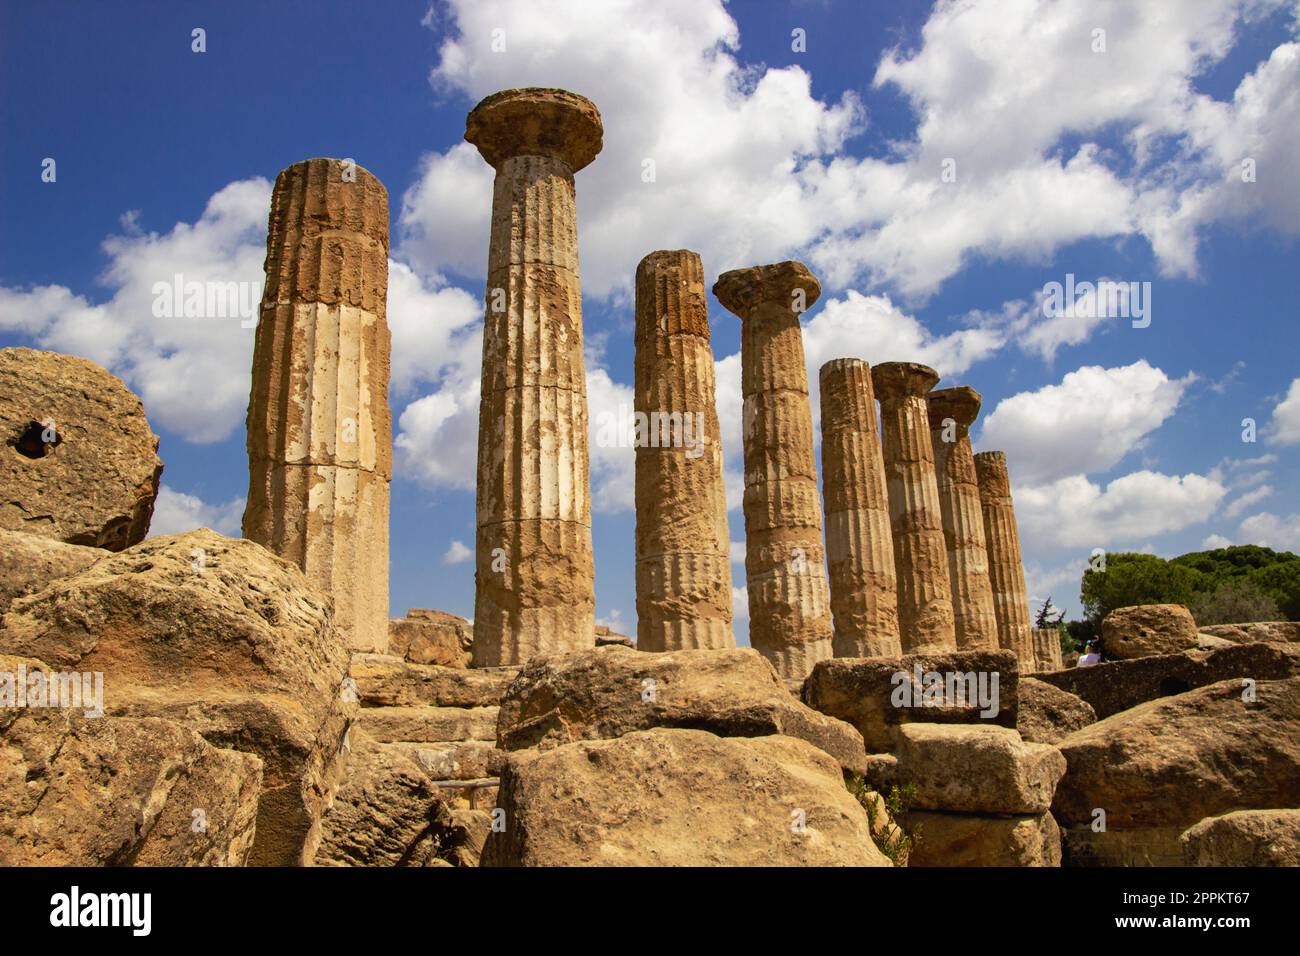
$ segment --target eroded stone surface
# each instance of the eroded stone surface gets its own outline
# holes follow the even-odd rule
[[[76,573],[103,557],[103,551],[85,546],[71,545],[38,535],[0,529],[0,621],[12,601],[43,589],[54,580]]]
[[[1300,866],[1300,809],[1239,811],[1205,819],[1186,830],[1180,838],[1187,866]]]
[[[872,842],[866,811],[846,789],[838,762],[807,742],[783,736],[748,738],[721,737],[699,730],[655,728],[607,740],[580,741],[545,751],[522,751],[511,755],[502,777],[498,806],[505,811],[505,831],[488,835],[482,865],[721,866],[802,865],[886,866],[889,862]]]
[[[1032,672],[1035,668],[1031,621],[1018,532],[1005,453],[991,450],[974,455],[982,509],[999,644],[1002,648],[1015,652],[1024,670]]]
[[[782,734],[807,740],[854,772],[864,772],[866,756],[860,735],[848,724],[815,711],[790,695],[768,662],[752,649],[690,650],[648,655],[616,647],[532,662],[523,668],[502,699],[497,741],[506,751],[536,746],[551,747],[582,739],[609,738],[654,727],[683,727],[706,730],[721,736],[760,736]]]
[[[651,252],[638,265],[636,280],[634,410],[646,416],[645,434],[636,435],[636,541],[637,647],[644,651],[734,647],[732,628],[732,585],[722,443],[716,408],[714,372],[703,270],[699,255],[688,250]]]
[[[23,348],[0,348],[0,529],[23,532],[73,544],[119,551],[146,538],[163,467],[157,454],[158,437],[152,432],[139,399],[120,380],[95,363],[72,356]]]
[[[345,693],[348,662],[347,644],[332,625],[328,598],[295,567],[255,543],[201,530],[186,534],[153,538],[120,553],[108,555],[84,570],[12,604],[0,629],[0,651],[40,659],[59,671],[103,672],[105,712],[114,716],[161,717],[198,733],[212,745],[256,754],[264,763],[255,837],[247,861],[252,865],[298,865],[311,861],[319,835],[319,817],[337,782],[338,759],[348,725],[356,711],[355,696]]]
[[[388,644],[389,483],[391,479],[391,415],[387,396],[390,373],[390,335],[386,320],[388,213],[387,190],[374,175],[348,161],[311,158],[280,172],[273,193],[267,240],[266,281],[255,342],[247,430],[250,479],[242,533],[295,564],[333,597],[336,623],[353,648],[381,652]]]
[[[1050,813],[1016,816],[995,816],[918,811],[908,814],[908,825],[920,828],[921,838],[909,856],[908,866],[1060,867],[1061,863],[1061,833]]]
[[[862,735],[868,753],[879,754],[893,750],[897,746],[899,726],[914,722],[937,723],[986,724],[1014,728],[1016,724],[1018,672],[1015,656],[1006,651],[965,651],[934,655],[908,655],[898,658],[836,659],[819,663],[803,685],[803,701],[814,709],[852,724]],[[939,693],[927,692],[926,687],[943,685]],[[938,675],[939,684],[934,684],[927,675]],[[948,679],[951,675],[953,695],[949,695]],[[979,701],[981,686],[987,701]]]
[[[892,532],[870,366],[860,359],[842,358],[823,364],[820,375],[823,482],[830,593],[834,625],[833,648],[835,657],[901,656]]]
[[[591,540],[587,404],[577,237],[574,173],[592,160],[601,147],[601,121],[593,103],[563,90],[518,89],[490,95],[469,114],[465,136],[496,170],[491,220],[480,401],[477,482],[476,588],[473,661],[476,666],[517,665],[535,656],[589,647],[594,624],[594,571]]]
[[[898,588],[899,629],[904,653],[938,653],[956,648],[952,591],[926,397],[939,378],[934,370],[918,363],[891,362],[876,365],[872,370],[875,393],[880,402],[882,442]]]
[[[1194,619],[1185,606],[1174,604],[1159,604],[1117,608],[1106,615],[1102,622],[1103,649],[1108,659],[1124,660],[1170,654],[1195,648],[1198,630]]]
[[[468,667],[472,658],[473,626],[468,620],[457,615],[435,610],[412,608],[405,618],[391,619],[389,624],[387,653],[417,664],[427,664],[463,668]]]
[[[722,273],[712,290],[724,306],[742,319],[741,368],[744,417],[746,572],[751,645],[762,653],[782,677],[803,678],[817,661],[832,657],[832,626],[821,529],[821,505],[817,482],[807,376],[799,314],[817,300],[821,286],[802,263],[785,262]]]
[[[1056,744],[1067,735],[1096,721],[1098,715],[1086,701],[1051,684],[1029,677],[1021,677],[1017,689],[1018,707],[1016,728],[1024,741],[1048,744]]]

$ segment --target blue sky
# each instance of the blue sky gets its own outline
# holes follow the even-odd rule
[[[1300,497],[1292,480],[1300,441],[1300,378],[1295,297],[1300,225],[1300,49],[1295,2],[1010,0],[997,3],[777,2],[399,2],[2,4],[0,20],[0,343],[79,353],[109,366],[143,396],[166,467],[155,532],[205,525],[236,535],[248,478],[242,431],[253,335],[235,319],[154,319],[151,286],[172,277],[260,282],[270,184],[281,167],[311,156],[353,157],[387,184],[393,217],[389,310],[395,349],[393,396],[398,471],[392,487],[392,613],[418,606],[473,613],[473,454],[491,170],[462,139],[465,114],[482,95],[514,85],[563,86],[593,98],[605,116],[606,150],[577,178],[591,418],[632,402],[631,284],[637,261],[652,249],[690,247],[703,254],[706,273],[791,257],[806,261],[823,280],[823,299],[803,317],[810,370],[837,356],[928,362],[951,384],[973,384],[985,397],[975,447],[1009,452],[1031,593],[1077,610],[1078,576],[1093,548],[1174,554],[1230,542],[1300,550]],[[634,634],[632,452],[592,447],[598,618]],[[1150,326],[1136,329],[1127,317],[1044,316],[1042,288],[1067,277],[1150,283]],[[740,492],[739,322],[711,299],[733,543],[744,542]],[[745,640],[744,593],[738,591],[737,636]],[[206,52],[191,51],[193,28],[205,30]],[[41,181],[44,159],[56,160],[56,181]],[[1256,442],[1242,441],[1245,418],[1256,421]],[[655,160],[655,181],[642,181],[644,159]],[[504,30],[505,51],[492,51],[493,30]]]

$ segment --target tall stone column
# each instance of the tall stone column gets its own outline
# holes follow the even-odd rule
[[[255,341],[247,430],[250,480],[242,534],[294,563],[334,598],[336,622],[356,650],[385,651],[388,639],[389,485],[391,478],[391,416],[387,396],[390,373],[390,335],[386,320],[387,263],[389,214],[386,188],[375,176],[351,162],[312,158],[281,171],[272,194],[265,265],[266,280]]]
[[[959,650],[994,649],[999,647],[978,483],[968,430],[980,411],[981,395],[971,387],[963,386],[932,391],[928,397],[928,409],[937,477],[943,531],[946,545],[953,604],[956,642]]]
[[[727,508],[704,275],[699,254],[687,250],[650,252],[638,265],[636,276],[634,404],[638,419],[638,445],[636,451],[636,583],[639,649],[647,651],[734,648]]]
[[[1005,453],[994,451],[974,454],[984,526],[1000,648],[1015,652],[1022,667],[1027,670],[1034,669],[1034,657],[1031,622],[1019,540]]]
[[[899,630],[904,653],[933,653],[956,648],[953,604],[926,397],[938,380],[936,371],[919,363],[893,362],[876,365],[872,370],[874,388],[880,403],[882,442],[898,587]]]
[[[834,623],[833,648],[835,657],[898,656],[902,654],[898,623],[895,564],[882,450],[877,427],[876,407],[870,365],[858,358],[839,358],[826,363],[820,369],[823,492],[831,605]]]
[[[1034,653],[1035,670],[1039,672],[1049,672],[1063,669],[1063,656],[1060,641],[1060,631],[1055,628],[1031,628]]]
[[[588,648],[594,639],[594,584],[589,491],[588,426],[577,239],[574,173],[589,164],[602,148],[600,113],[589,100],[563,90],[523,89],[499,92],[481,101],[468,116],[465,137],[496,171],[492,211],[483,347],[477,476],[476,588],[473,661],[476,666],[520,664],[535,656]]]
[[[832,629],[821,532],[821,508],[818,493],[806,367],[799,313],[813,304],[821,292],[819,282],[803,264],[788,262],[731,271],[720,276],[712,290],[722,305],[742,319],[741,352],[744,432],[746,563],[751,645],[767,657],[781,677],[802,679],[818,661],[832,657]]]

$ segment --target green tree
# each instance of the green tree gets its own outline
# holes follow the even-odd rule
[[[1173,603],[1189,605],[1204,580],[1204,575],[1197,569],[1167,561],[1155,555],[1135,553],[1118,553],[1106,555],[1105,570],[1087,569],[1082,576],[1081,601],[1086,619],[1096,628],[1110,611],[1120,607],[1148,604]]]
[[[1234,579],[1222,584],[1212,592],[1204,592],[1196,596],[1190,608],[1198,626],[1278,620],[1281,616],[1277,603],[1249,579]]]
[[[1039,609],[1036,615],[1034,627],[1040,629],[1059,627],[1064,620],[1065,611],[1055,608],[1049,595]]]

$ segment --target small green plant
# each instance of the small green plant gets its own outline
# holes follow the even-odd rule
[[[897,866],[905,866],[911,851],[919,844],[921,837],[921,824],[907,829],[903,822],[915,796],[916,789],[914,784],[908,784],[902,788],[892,785],[887,796],[882,796],[869,788],[864,778],[858,774],[853,774],[848,783],[849,790],[866,811],[873,841],[881,852]],[[878,825],[883,808],[894,825]]]

